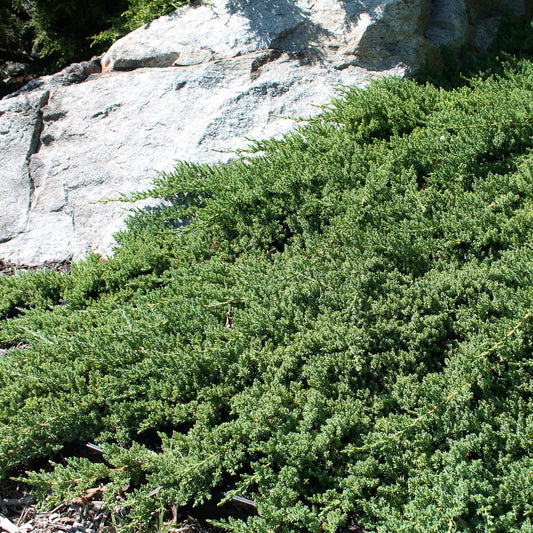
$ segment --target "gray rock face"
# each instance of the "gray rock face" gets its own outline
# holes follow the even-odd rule
[[[363,61],[368,69],[381,68],[384,61],[393,67],[400,62],[413,65],[421,53],[423,24],[420,2],[406,2],[395,0],[366,0],[362,2],[331,0],[314,1],[310,0],[217,0],[178,11],[133,32],[113,45],[102,59],[103,70],[130,70],[142,67],[185,67],[206,62],[229,59],[269,49],[282,51],[296,55],[303,52],[307,58],[327,63],[334,68],[345,68]],[[393,32],[378,31],[370,39],[369,27],[386,27]]]
[[[403,75],[419,66],[437,45],[461,45],[476,35],[476,19],[492,17],[483,27],[483,42],[490,40],[496,9],[502,5],[520,10],[522,3],[495,2],[489,11],[465,0],[361,0],[214,0],[208,3],[184,8],[139,29],[115,43],[100,60],[73,65],[57,75],[37,80],[19,93],[0,101],[0,258],[26,264],[80,257],[92,250],[108,255],[114,246],[113,233],[121,229],[129,205],[102,201],[147,188],[157,170],[171,170],[176,159],[208,163],[229,158],[228,150],[243,148],[250,138],[264,138],[288,132],[295,124],[289,117],[316,115],[319,106],[331,99],[338,85],[362,86],[377,75]]]
[[[0,242],[7,242],[25,230],[28,220],[28,216],[31,197],[35,189],[30,170],[33,155],[38,151],[42,129],[42,108],[48,101],[50,91],[40,91],[18,99],[14,102],[0,102],[0,152],[2,156],[0,187]]]

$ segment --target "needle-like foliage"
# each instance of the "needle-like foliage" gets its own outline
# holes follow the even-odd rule
[[[255,513],[246,519],[228,518],[223,525],[230,531],[255,533],[340,532],[350,524],[375,532],[420,532],[523,533],[533,531],[533,277],[533,63],[526,57],[510,55],[453,91],[402,79],[381,80],[362,90],[346,90],[317,118],[281,140],[262,141],[231,163],[212,166],[184,164],[156,179],[148,196],[167,198],[174,207],[136,214],[119,237],[121,245],[109,260],[90,255],[67,276],[40,273],[0,279],[1,342],[14,347],[0,356],[0,469],[5,476],[42,458],[55,457],[56,464],[28,472],[27,478],[48,501],[71,497],[100,482],[106,485],[105,499],[112,509],[120,502],[124,529],[147,531],[155,514],[237,495],[255,501]],[[103,450],[99,461],[80,457],[63,460],[54,454],[73,441],[96,442]]]

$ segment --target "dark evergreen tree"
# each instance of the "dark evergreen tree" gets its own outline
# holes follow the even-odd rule
[[[88,58],[94,51],[91,46],[91,37],[108,28],[112,18],[116,17],[128,8],[127,0],[119,0],[111,2],[104,0],[32,0],[30,11],[31,17],[31,26],[35,34],[35,44],[39,53],[48,57],[52,62],[52,68],[56,69],[68,63]]]

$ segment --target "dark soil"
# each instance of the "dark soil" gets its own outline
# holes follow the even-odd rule
[[[30,271],[46,270],[46,269],[55,271],[66,274],[70,272],[72,263],[72,260],[51,261],[47,261],[38,265],[32,265],[16,264],[0,259],[0,275],[11,276],[15,275],[17,273],[22,273]]]

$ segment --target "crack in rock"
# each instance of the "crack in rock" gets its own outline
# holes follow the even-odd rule
[[[98,118],[104,118],[108,117],[110,113],[121,107],[122,103],[117,103],[109,105],[103,110],[97,112],[90,116],[91,119]]]
[[[42,144],[41,134],[42,135],[44,125],[43,112],[43,108],[48,104],[50,97],[50,91],[45,91],[39,100],[37,105],[35,126],[32,135],[29,146],[24,165],[24,172],[27,177],[29,187],[28,208],[28,219],[35,191],[35,182],[33,178],[31,160],[32,156],[38,153]]]
[[[139,59],[122,58],[114,62],[112,70],[126,72],[136,70],[140,68],[163,68],[173,66],[174,62],[178,59],[180,54],[177,52],[167,52],[169,53],[164,53],[151,57]],[[110,70],[107,66],[106,62],[103,59],[102,64],[102,71],[104,72]]]
[[[55,122],[63,118],[67,115],[67,111],[60,111],[56,112],[50,112],[43,115],[43,120],[48,123],[49,122]]]
[[[282,53],[280,50],[270,49],[268,51],[252,61],[250,72],[252,80],[257,79],[260,75],[261,70],[263,66],[278,59]]]

